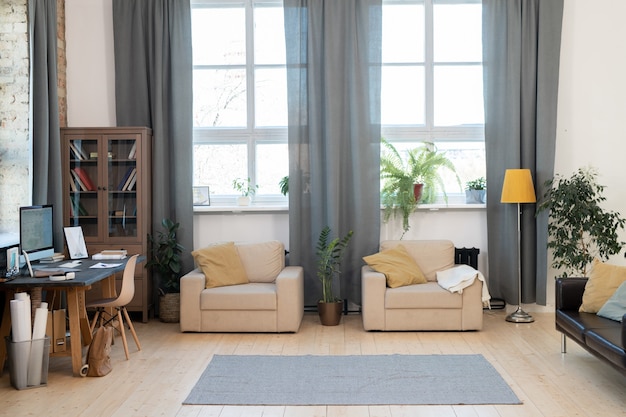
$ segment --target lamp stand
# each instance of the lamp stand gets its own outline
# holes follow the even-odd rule
[[[517,217],[518,215],[517,224],[517,237],[518,239],[517,244],[518,254],[517,258],[518,262],[518,306],[516,311],[510,314],[506,317],[506,321],[510,322],[519,323],[530,323],[534,322],[534,318],[529,314],[524,311],[521,307],[522,302],[521,267],[521,210],[520,203],[517,203]]]

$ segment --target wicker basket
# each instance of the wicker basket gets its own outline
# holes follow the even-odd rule
[[[171,323],[178,323],[180,319],[180,293],[167,293],[160,296],[159,299],[159,317],[162,322]]]

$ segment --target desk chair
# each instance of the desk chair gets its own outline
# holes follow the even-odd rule
[[[97,299],[86,304],[86,308],[95,308],[96,312],[90,327],[92,334],[99,320],[100,325],[105,325],[117,317],[119,324],[118,330],[121,334],[126,357],[127,361],[129,358],[129,353],[125,334],[123,317],[126,319],[127,323],[138,349],[141,350],[140,344],[132,323],[127,312],[126,305],[133,299],[135,290],[134,283],[134,272],[138,255],[133,255],[128,261],[123,272],[122,285],[119,295],[115,298]],[[108,314],[106,309],[113,308],[118,312],[105,321],[104,315]]]

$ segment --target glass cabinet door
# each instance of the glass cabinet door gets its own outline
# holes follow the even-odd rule
[[[94,238],[98,236],[98,208],[99,210],[98,197],[99,174],[98,165],[98,139],[78,138],[69,140],[69,190],[70,226],[81,226],[85,239]]]
[[[137,154],[140,143],[135,135],[125,136],[121,135],[115,137],[107,136],[106,145],[108,156],[107,162],[108,192],[107,210],[108,226],[108,237],[137,237],[137,181],[140,174],[137,169]]]

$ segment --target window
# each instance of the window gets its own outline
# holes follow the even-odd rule
[[[288,173],[287,124],[287,102],[283,13],[282,0],[192,0],[192,13],[194,80],[194,186],[210,186],[212,203],[233,204],[236,193],[232,186],[233,179],[249,177],[258,187],[255,202],[287,202],[279,192],[279,180]],[[434,142],[455,164],[462,183],[485,175],[484,125],[482,91],[481,0],[383,0],[382,120],[384,137],[400,148],[414,147],[425,141]],[[451,175],[446,181],[446,190],[452,202],[464,193]]]
[[[287,131],[287,104],[285,50],[282,1],[228,0],[193,0],[192,5],[192,29],[194,76],[194,186],[210,186],[212,203],[233,204],[236,193],[231,183],[238,178],[248,178],[259,187],[255,198],[257,202],[287,201],[279,192],[279,182],[288,172]]]
[[[485,175],[484,123],[482,81],[482,10],[480,0],[412,0],[400,1],[386,0],[383,7],[382,84],[382,135],[400,150],[415,147],[424,141],[434,142],[437,148],[444,151],[455,165],[463,186],[468,181]],[[451,202],[459,202],[463,191],[453,175],[444,174],[445,188]]]

